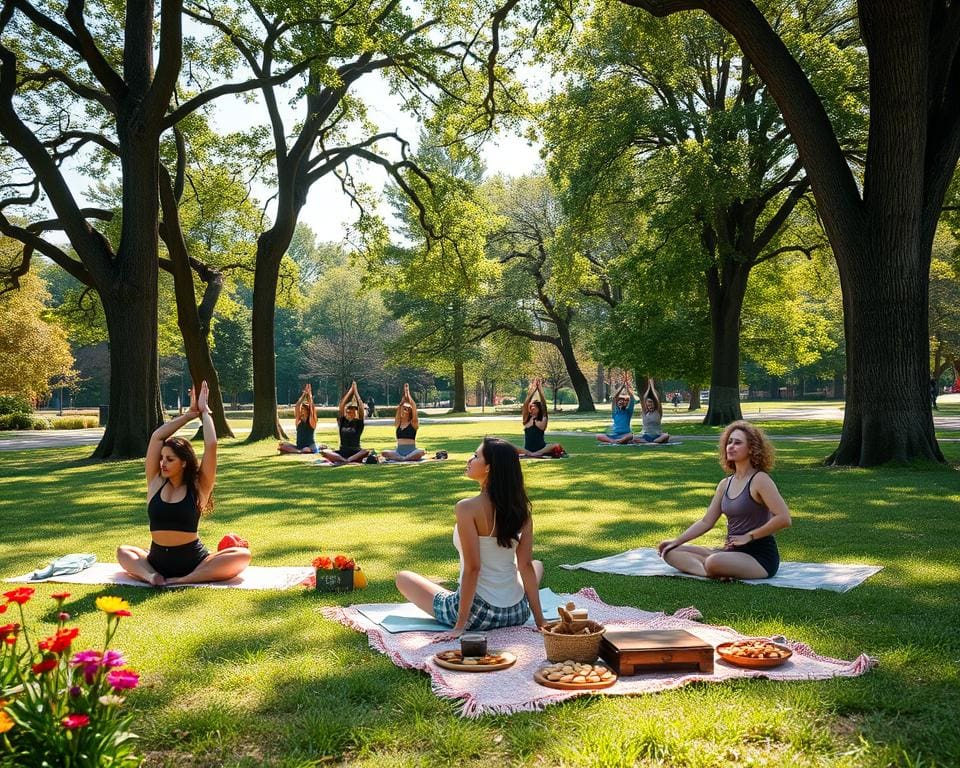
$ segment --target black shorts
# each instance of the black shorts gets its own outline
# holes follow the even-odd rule
[[[177,546],[162,546],[152,541],[148,558],[148,562],[159,574],[165,578],[181,577],[191,573],[210,555],[208,551],[199,538],[186,544]]]
[[[751,541],[742,546],[732,547],[729,551],[741,552],[752,557],[766,570],[768,578],[773,577],[779,568],[780,558],[778,548],[773,535]]]
[[[337,451],[338,454],[345,459],[347,459],[364,449],[359,446],[340,446]]]

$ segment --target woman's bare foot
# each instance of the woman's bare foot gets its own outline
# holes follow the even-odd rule
[[[166,579],[159,573],[154,573],[149,579],[149,585],[156,587],[165,586],[167,583]]]

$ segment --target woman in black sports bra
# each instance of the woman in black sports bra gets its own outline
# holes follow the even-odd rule
[[[658,553],[668,564],[686,573],[718,579],[763,579],[775,576],[780,560],[774,533],[790,526],[792,522],[789,510],[768,472],[773,464],[773,448],[761,429],[745,421],[736,421],[727,426],[720,438],[720,462],[724,469],[732,474],[720,481],[713,498],[703,518],[674,539],[660,542]],[[724,547],[716,549],[686,544],[711,530],[722,515],[727,516],[727,535]]]
[[[369,450],[361,448],[360,440],[364,427],[364,411],[361,405],[363,401],[359,394],[356,382],[354,381],[342,398],[339,404],[337,421],[340,438],[340,445],[337,451],[326,449],[320,451],[321,455],[333,464],[360,463],[369,455]]]
[[[280,441],[278,447],[279,453],[302,453],[315,454],[320,452],[315,439],[315,431],[317,424],[317,418],[313,400],[311,384],[307,383],[301,396],[295,406],[296,444],[285,441]]]
[[[192,388],[190,407],[186,412],[158,428],[150,438],[146,458],[148,512],[152,542],[149,552],[137,546],[121,545],[117,551],[118,562],[131,576],[155,586],[221,581],[232,579],[246,568],[252,558],[248,548],[230,547],[210,554],[197,535],[200,516],[212,507],[212,491],[216,480],[217,438],[208,403],[208,385],[203,381],[198,397]],[[204,448],[203,462],[199,462],[189,441],[173,435],[198,415],[203,426]]]
[[[541,458],[546,455],[553,454],[560,444],[547,444],[544,435],[547,427],[548,417],[545,406],[545,399],[540,378],[530,382],[527,395],[522,406],[521,414],[524,431],[524,448],[516,448],[521,458]]]
[[[389,461],[419,461],[426,452],[415,444],[419,425],[417,406],[410,393],[408,384],[404,384],[404,391],[397,409],[395,419],[397,445],[396,450],[383,450],[382,455]]]

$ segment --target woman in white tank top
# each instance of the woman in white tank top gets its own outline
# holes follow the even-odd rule
[[[539,600],[539,586],[543,573],[543,563],[532,559],[533,531],[530,503],[525,492],[520,464],[515,448],[504,440],[487,437],[468,461],[465,475],[480,484],[481,492],[477,496],[457,502],[453,542],[460,556],[460,575],[458,589],[452,593],[415,572],[401,571],[396,578],[397,587],[405,597],[453,629],[438,636],[437,640],[457,638],[467,630],[483,630],[522,624],[532,615],[538,627],[545,623]]]

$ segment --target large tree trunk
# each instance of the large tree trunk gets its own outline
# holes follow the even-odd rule
[[[131,292],[125,297],[114,297],[102,301],[109,336],[110,382],[109,413],[104,435],[92,455],[94,459],[125,459],[143,457],[151,435],[163,420],[160,404],[157,344],[156,291]],[[148,311],[152,298],[153,312]],[[152,283],[156,285],[155,272]]]
[[[903,264],[921,259],[916,239],[912,248],[895,235],[899,225],[891,218],[888,226],[879,221],[869,247],[856,254],[846,254],[842,261],[846,265],[843,291],[847,356],[847,385],[844,421],[840,444],[827,460],[828,464],[872,466],[892,461],[905,462],[918,458],[945,461],[936,441],[929,394],[928,341],[926,334],[927,298],[926,270],[919,265],[904,269]],[[898,251],[898,239],[900,254],[877,258],[875,254],[882,249]]]
[[[820,98],[785,45],[753,2],[706,0],[697,4],[654,0],[624,0],[662,16],[699,5],[733,35],[770,90],[795,141],[838,264],[844,301],[847,362],[847,402],[841,443],[827,462],[865,466],[923,458],[944,461],[935,438],[928,388],[929,342],[927,321],[929,266],[937,218],[960,155],[960,126],[955,85],[958,51],[955,32],[956,4],[911,3],[900,0],[862,0],[858,3],[859,27],[869,57],[870,107],[869,139],[861,194]]]
[[[122,221],[119,245],[115,261],[117,268],[109,285],[98,285],[107,325],[110,355],[110,408],[105,433],[92,456],[98,460],[144,457],[151,434],[163,421],[160,399],[157,319],[158,307],[158,225],[159,213],[158,188],[158,147],[155,138],[145,137],[121,122]]]
[[[722,285],[717,267],[711,267],[708,276],[708,292],[711,314],[712,366],[708,409],[703,421],[705,425],[722,426],[742,418],[739,395],[740,355],[740,319],[750,266],[729,259],[724,269]]]
[[[235,437],[225,417],[223,403],[218,374],[212,360],[209,342],[213,312],[223,285],[223,276],[208,269],[203,276],[206,284],[203,301],[197,304],[192,271],[186,245],[180,225],[177,200],[171,180],[165,168],[161,168],[160,179],[160,198],[164,217],[163,226],[171,264],[171,270],[174,280],[178,320],[193,385],[198,391],[202,382],[207,381],[209,392],[209,403],[217,437]],[[202,438],[202,427],[194,438]]]
[[[463,361],[457,361],[454,365],[454,381],[452,410],[455,412],[466,412],[465,391],[464,366]]]
[[[578,412],[595,412],[596,410],[588,382],[580,367],[575,354],[569,328],[565,325],[558,325],[559,341],[558,348],[563,358],[567,372],[578,399]]]
[[[286,435],[279,422],[277,409],[275,340],[275,315],[279,265],[284,251],[280,250],[277,256],[274,244],[273,229],[261,234],[258,240],[253,296],[252,323],[252,350],[254,395],[252,427],[247,441],[252,442],[265,439],[286,439]]]
[[[941,99],[941,93],[927,91],[932,78],[939,73],[930,70],[929,16],[917,5],[890,1],[861,4],[861,26],[870,62],[870,129],[863,195],[863,227],[858,241],[844,240],[831,232],[843,293],[847,358],[847,399],[841,443],[827,460],[830,464],[869,466],[921,458],[945,461],[936,441],[929,392],[929,346],[928,323],[929,271],[933,239],[943,195],[931,180],[943,175],[943,161],[928,144],[940,128],[929,124],[928,99]],[[952,167],[956,165],[956,153],[951,149]]]
[[[696,411],[700,409],[700,397],[701,387],[695,384],[690,386],[690,402],[688,407],[688,411]]]

